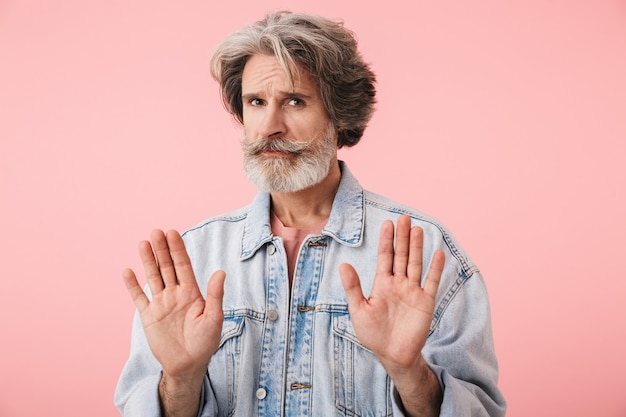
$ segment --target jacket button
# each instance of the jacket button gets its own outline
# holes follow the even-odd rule
[[[269,255],[273,255],[276,251],[275,245],[271,244],[267,246],[267,252]]]
[[[267,394],[265,389],[261,388],[259,388],[256,392],[256,398],[260,400],[261,400],[265,398]]]
[[[277,311],[273,310],[269,310],[267,313],[267,317],[270,321],[274,321],[277,320],[278,316],[278,315]]]

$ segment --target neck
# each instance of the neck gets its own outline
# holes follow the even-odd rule
[[[338,161],[334,161],[331,165],[329,172],[325,179],[313,186],[306,189],[291,193],[271,193],[271,204],[273,212],[281,221],[285,226],[290,227],[304,228],[313,226],[325,221],[329,218],[335,195],[339,186],[341,176]]]

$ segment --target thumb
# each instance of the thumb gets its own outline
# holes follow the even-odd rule
[[[224,293],[224,284],[226,276],[225,272],[222,270],[218,270],[213,273],[209,280],[207,286],[205,308],[205,313],[212,311],[221,315],[222,311],[222,305]]]
[[[363,294],[358,274],[352,265],[346,263],[339,265],[339,272],[346,296],[348,301],[349,307],[354,308],[358,308],[363,301],[366,301]]]

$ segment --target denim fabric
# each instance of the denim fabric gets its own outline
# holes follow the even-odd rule
[[[320,235],[309,235],[303,242],[298,255],[291,292],[289,286],[286,255],[280,238],[272,235],[270,227],[270,196],[260,192],[250,206],[209,220],[185,232],[183,236],[201,289],[205,290],[208,278],[218,268],[227,272],[223,307],[225,316],[219,349],[211,359],[200,400],[200,416],[403,416],[401,403],[392,382],[372,352],[360,343],[354,332],[338,270],[340,263],[350,262],[359,273],[365,295],[369,295],[375,273],[379,231],[383,222],[407,213],[424,231],[424,250],[425,272],[434,250],[441,249],[446,253],[446,263],[437,298],[436,309],[423,355],[440,380],[444,395],[441,416],[503,416],[505,411],[504,400],[497,386],[498,369],[493,345],[487,293],[479,271],[444,226],[424,214],[364,190],[342,162],[342,178],[328,223]],[[158,387],[161,368],[150,352],[139,319],[135,316],[130,357],[120,377],[115,398],[117,406],[124,416],[159,416]]]

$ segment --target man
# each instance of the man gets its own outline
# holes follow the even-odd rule
[[[139,250],[147,278],[149,295],[140,288],[133,270],[123,271],[125,284],[137,307],[130,357],[117,385],[116,404],[124,416],[401,416],[455,416],[504,415],[504,401],[497,387],[497,366],[493,346],[487,295],[478,270],[443,226],[417,211],[363,190],[343,162],[337,160],[337,148],[357,144],[372,113],[375,97],[374,76],[357,51],[355,37],[340,24],[317,16],[279,12],[228,37],[217,49],[212,60],[212,75],[219,82],[227,109],[242,123],[244,130],[243,150],[246,175],[261,191],[248,207],[205,221],[181,236],[175,231],[153,231],[150,242],[141,242]]]

